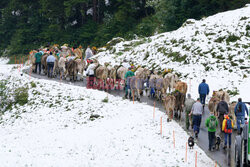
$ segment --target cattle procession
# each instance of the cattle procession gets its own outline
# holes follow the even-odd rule
[[[70,48],[66,43],[62,46],[56,45],[46,47],[31,51],[29,55],[29,60],[32,65],[31,72],[42,74],[42,72],[50,78],[60,77],[61,80],[69,78],[72,81],[76,81],[78,76],[81,75],[79,80],[83,80],[86,74],[87,86],[88,89],[101,89],[107,91],[111,89],[125,90],[125,94],[124,99],[136,100],[140,101],[142,95],[146,95],[150,98],[154,98],[162,103],[170,121],[174,118],[181,121],[181,113],[185,111],[185,122],[187,131],[191,127],[194,135],[189,138],[190,146],[194,138],[198,138],[202,116],[204,111],[206,97],[210,91],[205,79],[203,79],[198,88],[199,98],[195,100],[191,98],[190,94],[186,95],[188,87],[187,84],[179,79],[172,69],[165,69],[163,72],[152,69],[147,69],[140,66],[135,67],[133,62],[125,60],[119,65],[112,66],[110,62],[106,62],[101,65],[94,55],[97,53],[97,48],[88,46],[84,55],[82,46]],[[206,129],[208,127],[209,151],[214,151],[219,149],[220,143],[224,144],[223,149],[231,148],[232,138],[231,140],[231,135],[234,129],[240,134],[242,129],[241,127],[245,124],[245,112],[248,116],[248,109],[240,97],[237,102],[230,102],[230,98],[228,92],[223,90],[215,90],[208,102],[208,108],[210,112],[210,116],[206,119],[205,123]]]

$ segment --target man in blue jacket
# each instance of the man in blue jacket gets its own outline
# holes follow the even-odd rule
[[[234,110],[237,120],[237,129],[239,134],[240,132],[240,127],[241,123],[243,126],[245,123],[245,112],[246,110],[248,116],[248,110],[245,104],[244,102],[243,104],[241,97],[240,99],[239,97],[238,102],[235,107]]]
[[[206,85],[206,81],[207,80],[203,79],[201,84],[200,84],[198,89],[200,97],[200,100],[203,105],[204,108],[205,105],[205,103],[206,95],[210,94],[209,93],[209,87],[207,83]]]

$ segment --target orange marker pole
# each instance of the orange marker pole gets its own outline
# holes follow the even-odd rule
[[[162,136],[162,116],[160,119],[160,133]]]
[[[173,143],[175,149],[175,133],[173,129]]]
[[[196,150],[195,157],[195,167],[197,167],[197,152]]]
[[[186,141],[186,147],[185,158],[185,162],[187,162],[187,147],[188,143]]]
[[[215,167],[217,167],[217,161],[215,161]]]

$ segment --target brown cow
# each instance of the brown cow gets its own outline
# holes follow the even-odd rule
[[[185,103],[186,96],[185,94],[178,91],[175,91],[174,94],[176,100],[175,103],[175,111],[176,111],[174,115],[175,115],[176,118],[180,120],[181,118],[181,113],[183,112]]]
[[[163,99],[163,104],[167,114],[168,114],[168,118],[171,120],[173,119],[173,114],[175,106],[176,100],[175,96],[171,95],[167,95],[169,96],[164,96]]]
[[[230,99],[229,95],[226,91],[220,90],[218,91],[213,91],[213,96],[214,96],[218,97],[220,101],[223,100],[224,97],[224,101],[226,101],[228,105],[230,103]]]
[[[102,82],[104,87],[106,86],[106,82],[108,77],[108,68],[99,64],[99,61],[97,59],[93,59],[93,61],[96,67],[95,70],[95,75],[97,79]]]
[[[187,83],[179,81],[176,83],[175,89],[182,93],[186,95],[187,91]]]
[[[47,66],[47,61],[46,61],[48,56],[50,55],[47,53],[45,53],[42,57],[41,62],[42,68],[45,75],[47,75],[48,70],[47,72],[48,69]]]
[[[173,91],[173,89],[174,89],[176,84],[178,80],[178,76],[174,74],[170,73],[167,74],[163,77],[166,78],[167,83],[169,83],[168,89],[169,87],[169,92]]]
[[[70,78],[70,80],[76,81],[77,73],[77,62],[76,61],[71,59],[72,60],[69,60],[68,64],[67,64],[65,77],[66,79],[68,75]]]
[[[208,107],[210,111],[211,112],[215,115],[217,115],[216,111],[217,107],[217,105],[220,101],[220,99],[218,97],[214,96],[209,100]]]
[[[237,121],[236,116],[234,110],[237,103],[236,102],[232,102],[229,106],[229,116],[231,116],[233,121],[234,129],[237,129]]]
[[[75,61],[77,65],[77,73],[80,73],[81,75],[80,80],[83,80],[83,74],[84,70],[86,67],[86,62],[82,59],[78,59],[80,58],[76,59]]]

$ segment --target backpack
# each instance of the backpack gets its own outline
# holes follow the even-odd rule
[[[241,112],[242,110],[242,104],[238,104],[237,108],[237,112]]]
[[[231,119],[227,119],[226,126],[227,130],[231,130],[232,128],[232,126]]]
[[[209,129],[216,129],[216,118],[211,118],[209,122]]]

